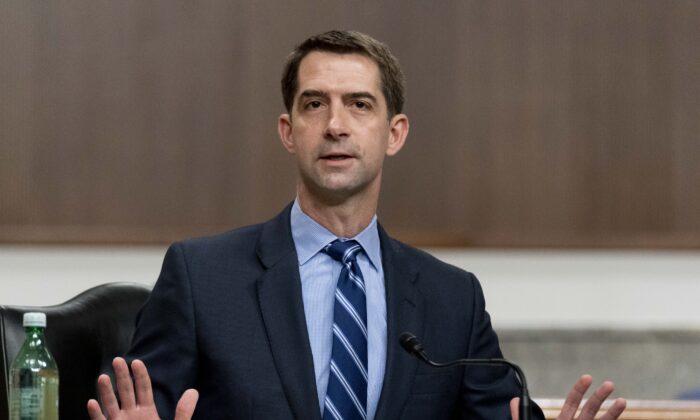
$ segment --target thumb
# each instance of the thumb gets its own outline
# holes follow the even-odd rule
[[[519,420],[519,404],[520,398],[516,397],[517,398],[513,398],[510,402],[510,408],[512,420]]]
[[[198,399],[199,395],[196,389],[187,389],[183,394],[178,402],[176,409],[175,416],[174,420],[189,420],[192,418]]]

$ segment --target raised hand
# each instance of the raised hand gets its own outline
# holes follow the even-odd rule
[[[598,412],[604,401],[611,395],[614,390],[614,384],[608,381],[604,382],[593,394],[586,402],[581,410],[579,417],[575,417],[578,409],[585,394],[592,384],[592,377],[589,375],[583,375],[576,383],[567,396],[561,411],[556,420],[593,420]],[[626,407],[626,401],[618,397],[599,420],[617,420]],[[515,398],[510,402],[512,420],[519,420],[518,409],[519,398]]]
[[[151,382],[145,364],[138,360],[134,360],[131,365],[133,376],[133,381],[126,362],[123,358],[118,357],[113,360],[113,364],[119,395],[121,399],[121,408],[117,400],[109,376],[102,374],[98,379],[98,390],[105,409],[105,415],[96,399],[91,399],[87,405],[88,413],[91,420],[158,420],[159,418],[153,398]],[[198,398],[198,392],[192,388],[183,393],[176,407],[175,420],[191,420]]]

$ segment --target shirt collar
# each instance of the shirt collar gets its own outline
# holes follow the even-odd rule
[[[291,210],[290,220],[291,224],[292,235],[297,253],[299,264],[302,265],[307,262],[327,245],[338,238],[334,234],[304,213],[298,203],[298,200],[295,200]],[[357,241],[361,245],[371,264],[378,270],[381,265],[381,250],[377,225],[377,217],[374,215],[369,225],[353,238],[339,238],[342,239],[352,239]]]

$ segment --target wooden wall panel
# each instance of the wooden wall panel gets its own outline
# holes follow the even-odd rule
[[[429,3],[417,0],[378,2],[307,1],[303,2],[237,1],[172,2],[163,0],[42,2],[8,0],[0,3],[0,242],[50,242],[151,243],[210,233],[268,218],[294,197],[295,168],[277,141],[276,120],[282,108],[278,81],[283,60],[294,44],[311,34],[335,27],[363,30],[388,43],[402,62],[409,80],[407,112],[412,121],[407,148],[387,163],[379,218],[396,235],[418,245],[700,247],[700,121],[700,3],[693,1],[556,1],[514,0]]]

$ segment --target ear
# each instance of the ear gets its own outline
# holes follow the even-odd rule
[[[295,152],[295,146],[292,133],[292,125],[291,116],[288,114],[282,114],[278,119],[278,133],[281,141],[286,150],[293,155]]]
[[[390,125],[389,138],[386,151],[386,156],[393,156],[400,151],[404,144],[409,131],[409,122],[408,117],[404,114],[398,114],[391,118]]]

